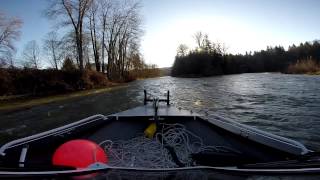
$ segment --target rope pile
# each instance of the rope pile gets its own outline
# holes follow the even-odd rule
[[[226,152],[238,152],[227,147],[219,146],[206,146],[201,138],[185,128],[185,126],[181,124],[159,124],[162,126],[161,131],[157,133],[153,139],[146,138],[143,134],[129,140],[123,140],[117,141],[105,140],[99,144],[105,151],[108,155],[109,161],[108,165],[116,167],[134,167],[157,168],[173,168],[178,167],[167,147],[173,148],[179,161],[186,167],[195,165],[191,157],[191,154],[198,153],[203,151]]]

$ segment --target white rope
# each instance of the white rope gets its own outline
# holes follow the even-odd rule
[[[194,165],[190,154],[198,153],[203,151],[226,152],[238,152],[230,148],[222,146],[206,146],[201,138],[185,128],[185,126],[181,124],[161,124],[162,128],[161,132],[157,133],[153,139],[146,138],[143,134],[129,140],[114,141],[108,140],[102,141],[99,145],[105,149],[109,159],[108,165],[119,167],[135,167],[158,168],[173,168],[179,166],[174,162],[170,153],[164,146],[169,146],[174,149],[175,152],[179,161],[187,167]]]

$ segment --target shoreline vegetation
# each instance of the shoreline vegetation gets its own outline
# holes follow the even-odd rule
[[[31,101],[41,99],[49,99],[58,95],[66,95],[79,92],[80,95],[86,95],[82,92],[90,91],[94,89],[102,89],[125,84],[125,83],[139,79],[162,76],[162,69],[157,68],[155,64],[147,64],[144,59],[140,51],[141,38],[144,32],[142,24],[141,7],[140,2],[135,0],[130,2],[120,1],[63,1],[51,1],[42,13],[51,21],[57,26],[44,36],[40,48],[38,40],[32,40],[26,43],[19,57],[15,57],[16,50],[15,44],[20,38],[23,21],[18,17],[11,17],[0,11],[0,37],[2,37],[0,44],[0,105],[7,105],[16,101]],[[62,28],[64,31],[57,31]]]
[[[316,75],[320,75],[320,64],[315,60],[311,58],[309,58],[305,59],[299,60],[294,64],[289,65],[289,66],[286,72],[288,74],[299,74]]]
[[[269,47],[265,50],[251,52],[247,52],[244,54],[235,54],[226,53],[227,49],[225,45],[221,43],[210,41],[208,35],[198,31],[194,36],[196,46],[193,50],[183,44],[179,45],[173,66],[171,75],[175,77],[205,77],[219,75],[248,73],[271,72],[278,72],[290,74],[305,74],[320,75],[320,41],[316,40],[312,42],[305,42],[297,46],[293,44],[286,50],[281,46]]]
[[[67,70],[43,69],[44,70],[34,69],[0,68],[0,110],[11,110],[27,108],[33,106],[72,98],[77,97],[100,93],[126,86],[127,83],[136,80],[163,76],[168,74],[165,69],[156,68],[135,70],[130,73],[130,80],[129,78],[125,81],[109,81],[105,74],[92,70],[86,70],[82,72],[77,69]]]
[[[148,78],[159,77],[168,75],[167,70],[158,68],[156,69],[141,70],[133,72],[130,81],[114,82],[109,81],[104,74],[91,70],[87,70],[82,73],[78,70],[72,71],[53,70],[9,69],[0,69],[0,111],[14,111],[23,109],[27,109],[34,106],[60,101],[69,99],[107,92],[121,88],[126,87],[129,82],[136,80],[142,80]],[[38,74],[42,74],[41,75],[39,79]]]
[[[94,89],[106,87],[111,87],[115,84],[120,84],[129,82],[133,81],[137,79],[141,79],[161,76],[161,70],[157,68],[151,69],[136,70],[132,72],[128,73],[128,77],[124,80],[118,81],[111,81],[107,78],[105,74],[92,70],[85,70],[82,72],[76,69],[72,70],[65,70],[45,69],[41,70],[37,69],[15,69],[17,68],[1,69],[0,67],[0,96],[9,96],[16,95],[33,97],[37,97],[60,94],[68,93],[77,91]]]

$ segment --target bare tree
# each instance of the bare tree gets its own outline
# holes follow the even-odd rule
[[[208,53],[209,53],[215,50],[215,43],[211,42],[208,35],[206,33],[203,38],[202,49],[203,50]]]
[[[201,50],[203,46],[204,38],[205,34],[204,34],[200,31],[199,31],[195,33],[194,36],[195,42],[196,40],[196,45],[199,47],[197,48]]]
[[[94,60],[97,71],[105,72],[105,66],[107,70],[107,75],[109,79],[120,80],[124,78],[130,69],[132,61],[134,55],[139,55],[140,38],[142,34],[141,25],[141,20],[139,12],[140,8],[140,3],[134,0],[121,1],[121,0],[61,0],[52,2],[52,8],[48,9],[47,14],[50,18],[54,15],[58,15],[66,17],[63,22],[64,25],[72,25],[74,33],[67,36],[68,41],[65,44],[69,47],[64,49],[70,49],[68,53],[73,52],[72,49],[76,49],[71,44],[75,41],[77,53],[76,57],[79,68],[83,68],[85,63],[90,67],[90,62]],[[86,8],[81,8],[80,3],[87,3]],[[105,63],[105,59],[107,56],[107,63]],[[87,23],[87,26],[81,25]]]
[[[64,52],[65,58],[67,58],[72,59],[73,63],[79,68],[79,62],[77,50],[75,34],[74,35],[73,31],[69,31],[71,32],[68,32],[63,36],[61,40],[62,46],[63,50],[64,48]]]
[[[11,51],[5,51],[7,52],[3,52],[0,59],[0,67],[5,67],[14,68],[14,60],[13,55]]]
[[[92,55],[90,50],[92,49],[90,49],[91,45],[90,47],[91,38],[90,34],[87,34],[87,33],[83,35],[83,51],[84,65],[86,68],[91,70],[92,69],[91,66],[91,59]]]
[[[222,44],[218,42],[216,43],[210,40],[208,34],[204,33],[199,31],[195,33],[194,38],[196,42],[197,46],[196,50],[198,50],[203,51],[209,53],[214,52],[220,54],[221,54]]]
[[[5,64],[7,64],[5,59],[3,58],[1,58],[0,61],[0,68],[4,68],[3,67],[7,65]]]
[[[89,25],[91,40],[92,48],[94,56],[94,60],[96,68],[96,72],[97,70],[99,72],[101,69],[100,56],[100,45],[98,41],[97,24],[96,26],[97,21],[96,21],[98,13],[98,3],[95,1],[93,1],[90,9],[89,18]]]
[[[50,62],[55,69],[58,70],[58,68],[63,58],[64,53],[62,48],[62,44],[61,40],[59,40],[57,33],[54,31],[50,31],[46,36],[44,40],[43,48],[47,53],[50,57]]]
[[[101,32],[102,36],[101,43],[102,48],[101,53],[102,69],[101,69],[104,74],[105,72],[105,59],[104,61],[105,55],[106,44],[105,39],[106,41],[106,37],[107,23],[108,23],[107,20],[109,14],[112,6],[112,0],[100,0],[99,3],[99,14],[101,25]]]
[[[34,40],[32,40],[27,43],[23,51],[23,56],[25,59],[25,64],[24,66],[31,68],[39,69],[40,67],[40,49],[36,41]]]
[[[121,19],[122,15],[119,10],[120,9],[119,2],[117,1],[113,1],[109,18],[109,21],[107,22],[108,26],[107,31],[107,39],[106,46],[108,59],[107,68],[107,76],[109,79],[113,79],[113,75],[115,70],[115,63],[117,56],[117,46],[116,48],[118,38],[120,31],[121,25]]]
[[[130,53],[130,47],[137,47],[140,41],[140,37],[142,33],[141,26],[141,21],[139,13],[140,5],[138,2],[130,1],[124,1],[124,4],[117,1],[113,1],[116,2],[112,4],[107,31],[107,43],[106,47],[108,55],[107,74],[109,79],[113,79],[115,78],[122,79],[129,66],[127,62],[131,59],[127,57]]]
[[[229,47],[228,49],[228,46],[224,43],[219,43],[220,45],[220,51],[222,54],[223,55],[227,55]]]
[[[13,43],[15,41],[19,39],[20,35],[20,29],[22,25],[22,23],[21,19],[14,17],[8,17],[4,14],[0,12],[0,59],[1,61],[12,65],[12,63],[8,62],[7,63],[8,58],[6,57],[11,57],[10,60],[12,57],[12,54],[15,50]]]
[[[188,51],[188,46],[184,44],[180,44],[178,47],[177,52],[177,56],[186,56]]]
[[[85,15],[86,15],[91,5],[92,1],[93,0],[51,0],[51,4],[48,8],[46,12],[46,14],[49,18],[53,18],[58,16],[63,17],[63,25],[72,25],[74,31],[77,49],[79,65],[80,70],[83,71],[84,67],[83,52],[83,27]]]

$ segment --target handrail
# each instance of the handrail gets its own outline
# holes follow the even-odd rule
[[[226,167],[204,166],[181,167],[175,168],[150,168],[128,167],[122,167],[104,166],[100,166],[102,167],[73,170],[53,171],[30,171],[26,172],[16,171],[0,171],[0,177],[17,177],[40,176],[46,176],[50,175],[57,176],[71,176],[88,174],[96,172],[103,172],[111,170],[133,171],[140,172],[169,172],[189,170],[210,170],[220,172],[240,173],[251,174],[278,175],[283,174],[281,175],[306,174],[317,174],[320,172],[320,168],[294,168],[266,169],[251,169],[232,167]]]
[[[217,115],[210,115],[207,119],[209,122],[229,131],[240,135],[245,136],[256,142],[264,144],[286,152],[292,153],[294,153],[287,148],[285,148],[274,144],[274,142],[278,142],[282,144],[285,144],[293,148],[295,154],[299,155],[303,155],[313,151],[308,149],[302,144],[301,143],[291,139],[283,137],[263,131],[243,124],[234,121],[223,117],[223,118]],[[259,138],[260,137],[264,138],[264,140],[270,140],[269,142],[265,141],[263,142],[258,140]],[[252,136],[252,135],[256,135],[257,136]]]
[[[153,102],[156,98],[158,101],[159,102],[166,102],[169,107],[170,103],[170,91],[168,90],[166,95],[166,99],[160,99],[156,97],[155,97],[151,99],[150,100],[147,96],[149,93],[148,94],[146,90],[144,90],[144,105],[146,105],[148,101],[149,102]],[[152,95],[151,93],[150,95]]]

